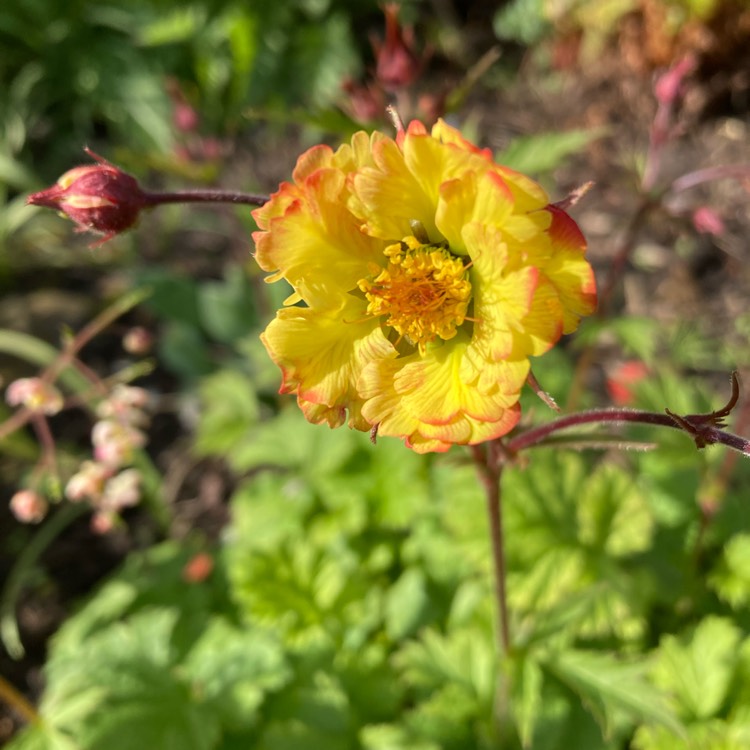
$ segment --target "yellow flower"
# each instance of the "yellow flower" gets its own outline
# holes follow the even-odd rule
[[[260,229],[254,236],[258,264],[273,275],[267,281],[286,280],[295,290],[261,336],[266,348],[283,373],[281,393],[294,393],[308,421],[338,426],[348,420],[350,427],[402,438],[417,452],[445,451],[453,444],[474,444],[503,436],[518,423],[520,392],[529,372],[529,357],[542,354],[595,308],[596,294],[592,270],[584,258],[585,240],[573,220],[561,209],[551,205],[542,188],[527,177],[494,163],[490,152],[471,145],[455,130],[440,120],[429,133],[421,123],[414,122],[394,140],[376,132],[371,137],[361,131],[335,152],[323,145],[312,148],[299,158],[291,183],[283,183],[267,204],[253,213]]]

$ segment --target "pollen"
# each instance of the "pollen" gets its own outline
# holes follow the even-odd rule
[[[374,317],[388,316],[384,322],[423,353],[427,345],[438,339],[448,340],[454,337],[466,318],[472,290],[463,261],[451,254],[445,243],[425,244],[413,236],[407,236],[400,242],[388,246],[384,252],[388,262],[376,277],[360,280],[358,285],[368,300],[367,314]]]

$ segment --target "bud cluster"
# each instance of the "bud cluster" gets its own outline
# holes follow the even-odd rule
[[[136,451],[146,444],[146,436],[142,429],[147,426],[148,420],[146,409],[149,400],[148,393],[141,388],[119,384],[112,391],[97,407],[98,420],[92,427],[93,460],[84,461],[66,485],[65,494],[71,502],[89,502],[95,510],[91,526],[97,531],[103,533],[111,529],[121,509],[137,505],[141,496],[141,477],[138,470],[131,467]]]

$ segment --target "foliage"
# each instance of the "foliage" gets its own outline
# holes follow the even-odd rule
[[[453,459],[425,461],[388,440],[372,446],[362,434],[346,431],[319,433],[290,408],[267,420],[248,376],[228,370],[207,377],[201,390],[205,406],[196,444],[204,454],[221,454],[246,478],[232,495],[232,522],[212,575],[202,582],[185,579],[186,565],[197,548],[168,542],[135,555],[56,635],[46,669],[48,684],[41,708],[43,720],[12,743],[12,748],[89,747],[280,748],[310,746],[350,748],[492,748],[505,736],[506,747],[566,748],[573,738],[588,737],[587,747],[615,748],[635,732],[636,748],[682,748],[687,738],[706,747],[740,747],[750,700],[741,678],[750,667],[750,643],[737,620],[749,590],[741,562],[750,516],[731,494],[732,522],[701,548],[691,544],[699,518],[690,487],[676,485],[669,452],[649,455],[649,469],[631,477],[642,457],[620,466],[593,456],[539,450],[526,468],[510,471],[505,483],[510,602],[517,637],[513,653],[497,661],[483,498],[471,467]],[[512,717],[494,717],[494,696],[498,679],[514,698]]]

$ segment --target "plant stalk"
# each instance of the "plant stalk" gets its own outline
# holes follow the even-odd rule
[[[501,478],[503,464],[498,458],[496,443],[489,443],[485,452],[478,446],[473,446],[473,453],[479,474],[485,489],[494,579],[494,592],[498,617],[497,644],[500,655],[507,656],[511,651],[511,638],[507,602],[505,554],[502,509]]]
[[[269,196],[232,191],[222,190],[194,189],[169,192],[144,192],[145,205],[152,206],[170,203],[225,203],[262,206],[269,200]]]

